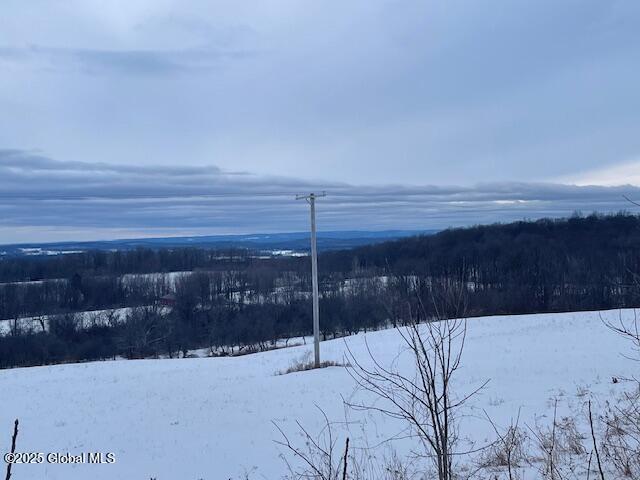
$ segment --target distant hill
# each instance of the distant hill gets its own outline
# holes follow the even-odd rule
[[[362,246],[343,252],[330,252],[325,255],[325,262],[350,268],[356,258],[361,267],[391,268],[395,270],[452,274],[456,271],[467,270],[468,276],[476,277],[482,269],[485,276],[498,277],[512,271],[538,275],[543,271],[575,271],[579,268],[584,268],[594,275],[597,268],[601,268],[612,279],[630,271],[640,275],[640,216],[623,213],[609,215],[574,216],[569,218],[536,220],[448,229],[429,235],[420,234]]]
[[[26,243],[0,246],[0,257],[41,256],[51,256],[83,252],[91,250],[108,251],[132,250],[138,248],[148,248],[155,249],[188,247],[207,248],[244,248],[272,253],[301,253],[309,251],[309,232],[293,232],[291,233],[281,233],[237,235],[222,235],[129,239],[106,241],[39,243]],[[431,234],[436,230],[386,230],[384,231],[338,231],[318,232],[318,248],[323,251],[352,248],[420,234]]]
[[[546,219],[451,229],[428,236],[421,235],[343,251],[325,252],[319,264],[322,272],[348,272],[356,267],[362,271],[371,271],[424,278],[420,288],[426,289],[439,281],[445,291],[453,285],[463,285],[469,300],[468,312],[521,313],[580,310],[640,306],[640,216],[623,213],[612,215],[575,216],[563,219]]]

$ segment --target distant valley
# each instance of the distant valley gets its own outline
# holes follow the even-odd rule
[[[237,248],[253,250],[271,255],[296,255],[305,254],[309,249],[309,232],[293,232],[291,233],[265,233],[241,235],[225,235],[146,238],[100,241],[48,243],[27,243],[0,246],[0,257],[41,256],[52,256],[85,252],[90,250],[109,251],[124,251],[139,248],[149,248],[154,249],[194,247],[201,248]],[[384,231],[331,231],[318,233],[318,248],[322,251],[352,248],[420,234],[433,234],[438,230],[386,230]]]

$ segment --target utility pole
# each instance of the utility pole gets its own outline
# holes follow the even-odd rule
[[[316,198],[327,196],[325,192],[321,194],[310,193],[309,195],[300,195],[296,196],[296,200],[305,199],[310,205],[311,235],[312,278],[313,312],[314,349],[314,364],[315,368],[320,368],[319,337],[319,292],[318,283],[317,260],[316,222],[315,205]]]

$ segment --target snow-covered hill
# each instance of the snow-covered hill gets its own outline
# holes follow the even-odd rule
[[[309,352],[310,346],[301,346],[242,357],[104,362],[0,371],[0,448],[7,449],[14,418],[21,419],[18,450],[32,452],[115,452],[115,465],[15,465],[13,480],[49,479],[74,480],[150,479],[166,480],[229,479],[250,471],[253,478],[277,479],[285,470],[278,445],[273,440],[280,437],[272,422],[277,422],[293,439],[298,441],[296,419],[312,432],[319,431],[323,421],[314,403],[324,410],[332,421],[347,422],[334,428],[342,435],[348,428],[353,448],[376,444],[397,433],[400,425],[372,413],[354,412],[344,407],[343,398],[365,395],[354,391],[354,382],[344,368],[336,367],[285,375],[276,375]],[[630,347],[602,325],[598,312],[476,318],[468,320],[468,337],[458,389],[469,391],[490,379],[488,386],[474,400],[462,430],[480,444],[490,433],[489,425],[476,414],[485,409],[499,423],[506,423],[521,410],[521,422],[533,422],[534,415],[549,413],[548,399],[557,394],[563,403],[580,402],[580,391],[584,385],[603,397],[624,388],[611,377],[629,374],[636,366],[620,355]],[[365,337],[373,354],[384,363],[391,363],[403,348],[397,330],[386,330],[322,343],[323,359],[342,361],[346,342],[357,358],[366,360]],[[395,446],[401,453],[410,447],[406,441]],[[618,316],[618,311],[602,313],[609,317]]]

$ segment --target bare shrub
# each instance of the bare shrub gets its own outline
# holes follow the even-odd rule
[[[624,393],[618,401],[613,403],[608,403],[603,416],[605,427],[602,444],[604,456],[611,465],[620,478],[640,478],[640,388],[633,391]]]
[[[332,424],[323,410],[316,406],[323,416],[324,426],[316,436],[312,435],[296,420],[296,423],[303,438],[302,446],[294,445],[279,425],[274,422],[283,439],[275,443],[286,448],[301,465],[295,467],[286,457],[281,456],[287,467],[290,479],[339,480],[346,474],[342,473],[346,468],[348,451],[343,455],[337,448],[337,437],[334,432]]]
[[[359,457],[355,453],[350,459],[351,468],[346,478],[354,480],[415,480],[425,478],[417,473],[414,463],[399,458],[396,453],[392,451],[389,454],[379,457],[375,454],[371,454],[366,448]]]
[[[284,375],[292,373],[312,370],[316,368],[310,351],[305,353],[305,354],[294,360],[292,362],[289,367],[285,370],[277,372],[276,375]],[[335,361],[323,361],[318,368],[339,367],[345,367],[349,366],[348,364]]]
[[[373,449],[366,445],[359,447],[353,446],[348,437],[338,435],[334,430],[335,422],[330,422],[324,411],[316,406],[322,415],[324,423],[322,428],[317,435],[313,435],[297,421],[298,430],[297,434],[302,437],[302,442],[292,442],[280,426],[274,423],[282,438],[277,444],[284,447],[293,457],[294,461],[289,459],[286,455],[281,455],[289,474],[284,478],[291,480],[311,479],[312,480],[415,480],[425,478],[417,474],[412,463],[401,460],[392,449],[381,454],[377,449]]]
[[[585,445],[589,437],[578,430],[576,416],[564,416],[558,419],[558,400],[554,399],[553,419],[550,424],[544,424],[539,417],[534,427],[528,427],[532,435],[533,449],[531,460],[539,466],[539,472],[543,478],[553,480],[572,479],[582,478],[581,475],[588,474],[589,467],[588,460],[591,455]]]
[[[615,471],[622,478],[640,478],[640,377],[623,379],[634,385],[619,397],[607,403],[603,416],[604,430],[602,445],[605,458]],[[606,320],[602,320],[607,327],[630,342],[634,355],[626,357],[633,361],[640,362],[640,320],[635,309],[632,318],[625,319],[621,311],[616,322]]]
[[[528,450],[530,446],[530,439],[527,431],[519,426],[519,416],[505,429],[498,427],[485,411],[485,414],[492,427],[497,438],[487,449],[482,451],[478,463],[479,470],[491,472],[496,479],[502,475],[511,480],[515,480],[522,478],[521,469],[529,464],[530,460],[528,454]]]
[[[308,362],[297,362],[288,367],[287,369],[279,373],[279,375],[283,375],[292,373],[305,371],[312,370],[317,368],[338,367],[344,367],[348,365],[339,362],[331,361],[322,361],[319,367],[316,367],[313,361]]]

